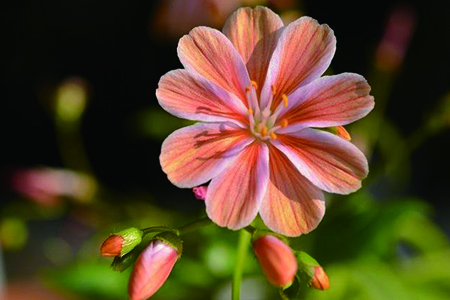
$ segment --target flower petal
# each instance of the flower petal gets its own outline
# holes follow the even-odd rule
[[[289,106],[285,113],[280,115],[278,119],[287,119],[289,126],[283,132],[290,132],[297,131],[305,127],[330,127],[348,124],[361,118],[368,114],[374,108],[374,98],[369,95],[371,89],[364,77],[358,74],[346,73],[333,76],[325,76],[320,78],[305,86],[300,88],[292,93],[289,98]]]
[[[306,128],[297,132],[289,134],[279,134],[277,140],[272,143],[287,156],[300,172],[304,176],[310,180],[315,185],[321,189],[329,192],[341,194],[348,194],[357,190],[361,187],[361,180],[367,176],[368,172],[368,163],[363,153],[355,146],[349,142],[331,133],[315,129]]]
[[[288,95],[299,87],[309,83],[321,76],[328,67],[334,55],[336,42],[333,32],[327,25],[321,25],[315,20],[309,17],[303,17],[288,25],[283,31],[279,39],[278,44],[272,56],[267,74],[267,78],[262,91],[262,99],[263,107],[267,104],[272,94],[272,89],[276,91],[273,99],[272,108],[276,108],[282,100],[282,94]]]
[[[250,224],[256,216],[266,189],[269,176],[268,161],[269,159],[267,145],[259,142],[254,142],[247,147],[221,174],[213,179],[208,187],[205,205],[208,216],[217,224],[223,227],[227,227],[234,230],[242,228]]]
[[[260,214],[265,224],[273,231],[288,236],[298,236],[302,234],[307,233],[315,229],[323,217],[325,210],[324,194],[306,178],[300,174],[296,168],[286,156],[281,151],[271,145],[269,148],[270,162],[270,178],[266,193],[260,209]]]
[[[169,72],[161,77],[156,94],[160,105],[168,112],[178,117],[192,120],[212,122],[230,121],[237,121],[241,123],[247,122],[248,117],[246,116],[247,110],[243,103],[235,95],[230,93],[213,83],[207,80],[202,77],[183,69],[180,69]]]
[[[253,140],[244,130],[231,123],[199,123],[178,130],[172,133],[163,143],[160,157],[160,161],[163,171],[167,174],[168,178],[174,185],[184,188],[191,188],[202,184],[219,174],[240,151]]]
[[[250,86],[250,80],[244,63],[241,57],[229,39],[219,31],[208,27],[195,27],[189,34],[181,38],[178,47],[178,55],[181,62],[187,70],[197,73],[228,91],[236,95],[242,100],[244,104],[248,104],[245,92],[245,88]]]
[[[271,10],[265,7],[259,7],[253,8],[246,7],[239,9],[230,16],[223,29],[223,33],[229,38],[241,55],[247,67],[251,79],[255,81],[258,85],[258,95],[264,83],[270,59],[277,43],[279,35],[280,29],[284,27],[283,22],[280,17]]]

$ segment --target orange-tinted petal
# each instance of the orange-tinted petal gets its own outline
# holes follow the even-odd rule
[[[161,77],[156,95],[161,106],[170,113],[181,118],[193,120],[212,122],[227,121],[237,121],[241,123],[246,122],[248,118],[245,114],[247,113],[247,109],[237,96],[226,91],[220,87],[202,77],[183,69],[171,71]]]
[[[374,98],[369,95],[371,89],[364,77],[360,75],[351,73],[344,73],[333,76],[324,76],[305,86],[300,88],[292,93],[289,98],[289,106],[287,111],[278,118],[288,120],[289,125],[283,132],[293,132],[305,127],[330,127],[348,124],[361,118],[368,114],[374,108]]]
[[[231,123],[197,123],[197,124],[180,129],[172,133],[163,143],[160,158],[160,162],[163,170],[167,175],[169,180],[178,187],[194,187],[203,184],[221,172],[227,165],[240,151],[244,147],[253,140],[247,132]]]
[[[272,235],[266,235],[256,239],[253,243],[253,249],[263,271],[268,281],[273,285],[279,287],[285,287],[292,283],[298,268],[297,261],[291,248],[278,238]]]
[[[278,44],[272,56],[267,74],[267,78],[262,93],[262,99],[263,105],[267,105],[272,93],[272,86],[276,91],[272,105],[274,109],[282,100],[282,94],[289,95],[299,87],[307,84],[320,77],[328,67],[334,54],[336,42],[333,32],[327,25],[321,25],[315,20],[309,17],[303,17],[288,25],[283,31],[279,39]]]
[[[208,27],[196,27],[187,35],[180,39],[178,47],[178,55],[182,64],[188,71],[196,72],[208,80],[220,86],[226,90],[236,95],[242,100],[244,104],[247,104],[245,88],[250,86],[250,80],[244,63],[242,58],[228,38],[219,31]]]
[[[174,265],[178,259],[178,254],[176,250],[163,242],[158,240],[154,240],[149,245],[140,255],[136,261],[130,277],[129,286],[129,295],[131,300],[143,300],[148,298],[158,291],[167,279],[171,272]]]
[[[355,146],[351,143],[331,133],[316,129],[306,128],[297,132],[288,134],[278,134],[278,140],[271,142],[287,156],[303,176],[307,178],[315,185],[324,191],[341,194],[348,194],[357,190],[361,187],[361,180],[367,176],[368,172],[368,163],[363,153]]]
[[[252,8],[247,7],[239,9],[229,17],[223,29],[224,34],[229,38],[241,55],[247,67],[250,78],[258,84],[258,95],[264,83],[270,59],[277,43],[280,31],[284,26],[280,17],[268,8],[264,7],[260,7]]]
[[[236,230],[244,227],[250,224],[256,216],[266,189],[269,176],[268,163],[268,150],[266,144],[256,141],[244,149],[240,155],[218,176],[213,179],[208,187],[205,203],[208,216],[217,224],[220,226]]]
[[[291,162],[281,151],[271,145],[269,148],[270,162],[270,179],[264,199],[260,209],[260,214],[265,224],[273,231],[288,236],[298,236],[302,234],[307,233],[316,228],[324,215],[325,209],[324,195],[322,191],[315,186],[307,179],[299,173],[295,166]]]

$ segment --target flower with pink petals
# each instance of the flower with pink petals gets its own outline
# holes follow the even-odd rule
[[[374,106],[373,97],[369,95],[370,87],[364,78],[358,74],[346,73],[333,76],[321,76],[329,66],[335,51],[336,40],[331,29],[308,17],[303,17],[285,26],[277,14],[264,7],[238,9],[227,21],[222,32],[206,27],[196,27],[179,41],[178,54],[184,68],[169,72],[161,78],[156,94],[160,105],[167,111],[176,116],[200,122],[173,132],[163,143],[160,158],[162,168],[172,183],[181,188],[191,188],[210,181],[205,200],[207,214],[218,225],[235,230],[248,226],[259,213],[267,226],[272,230],[287,236],[296,236],[312,231],[323,217],[325,208],[323,191],[341,194],[347,194],[358,190],[368,173],[367,160],[361,151],[347,140],[321,129],[345,125],[364,117]]]
[[[141,253],[136,262],[129,281],[129,295],[131,300],[143,300],[148,298],[158,291],[167,279],[180,255],[174,246],[170,245],[165,241],[156,239],[152,241],[146,249]]]

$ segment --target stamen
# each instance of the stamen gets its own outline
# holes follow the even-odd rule
[[[258,86],[256,82],[256,81],[251,80],[249,86],[245,88],[245,93],[246,91],[248,103],[251,109],[257,113],[259,112],[259,107],[257,97],[256,90]]]
[[[281,119],[280,125],[282,128],[286,128],[288,125],[288,123],[287,119],[283,119],[282,121]]]
[[[264,137],[267,135],[267,128],[264,124],[264,126],[262,126],[261,130],[260,133],[261,131],[261,136]]]
[[[287,95],[283,93],[282,96],[281,95],[284,105],[284,107],[287,108],[288,104],[288,99]]]
[[[248,113],[249,115],[253,115],[253,109],[252,108],[248,108]]]
[[[271,131],[273,132],[270,132],[270,137],[275,140],[277,139],[277,134],[276,136],[275,132]]]

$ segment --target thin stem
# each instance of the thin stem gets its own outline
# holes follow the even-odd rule
[[[142,229],[141,229],[145,235],[149,233],[157,232],[168,231],[172,231],[176,232],[178,230],[165,226],[153,226],[155,227],[150,227]]]
[[[245,230],[240,230],[237,251],[237,257],[234,271],[233,275],[232,288],[232,300],[240,300],[240,290],[244,265],[246,258],[248,246],[250,242],[251,238],[251,234]]]
[[[212,224],[212,222],[209,218],[205,217],[206,218],[203,218],[187,224],[178,228],[179,234],[185,234],[189,232],[193,231],[202,227]]]

